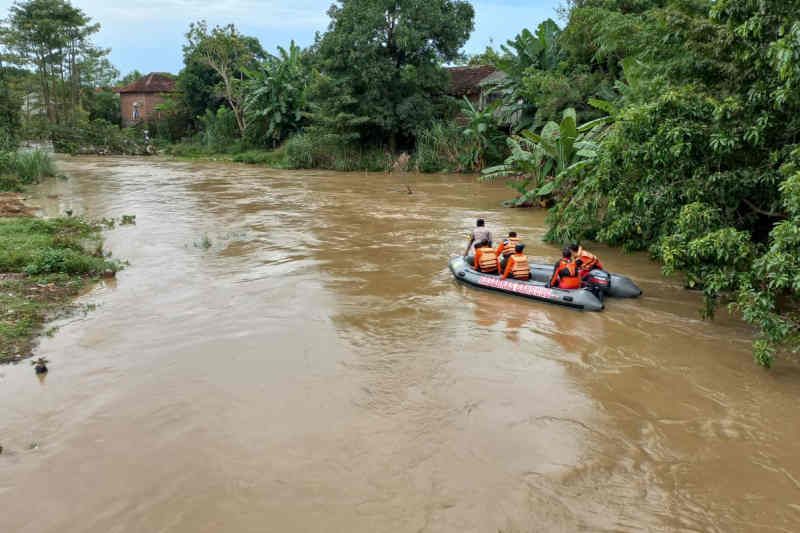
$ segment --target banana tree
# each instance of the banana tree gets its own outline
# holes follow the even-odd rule
[[[598,142],[604,134],[605,126],[612,122],[612,116],[606,116],[577,126],[576,110],[569,108],[564,111],[561,123],[548,122],[538,134],[529,128],[507,140],[511,153],[503,164],[487,168],[482,172],[481,179],[489,181],[504,177],[512,177],[506,184],[518,193],[518,197],[508,203],[514,207],[529,206],[535,202],[551,196],[559,187],[564,177],[578,173],[592,164],[597,156],[598,150]]]
[[[530,127],[534,120],[536,105],[525,97],[525,79],[534,71],[555,71],[565,55],[559,44],[559,37],[562,31],[552,19],[548,19],[539,24],[534,33],[525,28],[512,40],[508,40],[506,44],[500,46],[502,54],[496,61],[496,67],[507,75],[503,78],[499,79],[494,83],[494,89],[501,97],[502,103],[498,110],[498,114],[504,123],[509,125],[516,131]]]
[[[494,115],[496,106],[486,104],[482,94],[477,106],[464,97],[461,107],[461,112],[466,122],[462,134],[466,141],[466,151],[460,165],[467,169],[481,171],[485,166],[487,159],[491,160],[494,156],[495,162],[503,156],[496,156],[500,151],[499,146],[502,146],[503,136],[497,127]]]
[[[273,146],[301,127],[307,110],[307,87],[309,82],[310,72],[304,61],[304,51],[292,40],[288,49],[278,46],[278,55],[268,57],[258,70],[248,71],[247,92],[244,109],[250,127],[246,133],[251,140],[268,139]]]

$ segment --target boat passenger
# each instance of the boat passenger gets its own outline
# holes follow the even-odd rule
[[[494,249],[492,247],[490,241],[484,240],[477,244],[474,259],[474,268],[480,272],[487,273],[498,273],[498,259]]]
[[[492,239],[491,232],[486,228],[484,219],[477,219],[476,226],[472,231],[465,255],[468,255],[470,251],[474,251],[477,247],[476,245],[484,241],[491,242]]]
[[[515,279],[528,281],[530,278],[530,269],[527,257],[523,252],[525,247],[524,244],[517,244],[515,247],[514,253],[509,256],[503,274],[500,278],[505,279],[509,277],[509,275]]]
[[[589,252],[577,243],[572,243],[569,247],[572,253],[573,259],[582,261],[580,270],[581,276],[584,276],[594,269],[603,269],[602,264],[597,256]]]
[[[572,253],[569,247],[565,247],[562,252],[562,259],[555,265],[549,286],[564,289],[579,289],[581,286],[581,279],[579,271],[581,265],[580,260],[576,261],[572,259]]]
[[[498,257],[502,255],[506,257],[511,256],[515,251],[516,246],[521,242],[517,235],[517,232],[513,231],[510,231],[507,238],[502,241],[498,246],[496,250]]]
[[[516,232],[510,231],[507,238],[502,241],[498,246],[495,251],[500,261],[500,267],[501,273],[505,268],[505,266],[508,259],[515,251],[516,245],[520,243],[519,239]]]

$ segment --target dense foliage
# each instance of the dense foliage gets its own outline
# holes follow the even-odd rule
[[[761,331],[755,345],[756,360],[768,367],[778,350],[797,350],[800,277],[792,255],[798,248],[797,134],[800,128],[798,91],[800,80],[800,2],[731,0],[709,1],[587,0],[572,2],[567,25],[558,36],[558,47],[563,59],[557,69],[535,66],[524,71],[512,93],[535,107],[534,125],[552,99],[548,87],[558,87],[558,78],[564,78],[584,103],[577,113],[585,118],[593,118],[585,104],[599,103],[615,122],[590,149],[589,166],[549,171],[532,156],[545,147],[528,129],[512,139],[512,155],[505,170],[518,170],[525,179],[543,179],[554,186],[536,191],[552,194],[555,204],[549,215],[551,241],[591,238],[633,250],[647,250],[664,264],[664,273],[683,272],[688,287],[702,289],[705,299],[704,315],[711,316],[720,302],[727,301]],[[506,53],[505,61],[520,56]],[[536,86],[535,95],[524,92]]]
[[[247,83],[244,111],[247,118],[248,129],[245,133],[250,144],[255,146],[264,145],[273,147],[301,128],[306,121],[308,84],[310,79],[310,73],[303,50],[292,41],[289,48],[278,47],[278,55],[268,57],[261,67],[251,74]]]
[[[91,42],[91,36],[99,30],[99,24],[93,24],[88,16],[65,0],[29,0],[13,4],[5,24],[0,29],[0,36],[10,61],[20,66],[33,68],[36,74],[38,98],[36,103],[52,123],[62,123],[75,120],[83,109],[84,99],[84,88],[106,85],[118,75],[106,58],[108,51],[97,47]]]
[[[431,123],[433,118],[442,114],[443,97],[448,81],[442,63],[455,60],[473,28],[474,11],[470,4],[461,0],[340,0],[329,9],[331,22],[328,30],[315,46],[316,62],[319,73],[312,88],[314,125],[319,129],[337,134],[345,141],[359,141],[363,143],[386,143],[393,152],[398,143],[413,138],[414,132]]]

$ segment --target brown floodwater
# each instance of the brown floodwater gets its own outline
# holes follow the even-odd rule
[[[58,163],[71,179],[50,181],[36,192],[46,215],[70,210],[96,218],[136,214],[136,224],[107,231],[107,247],[130,264],[113,283],[102,284],[80,300],[96,309],[56,321],[56,334],[43,338],[35,355],[50,359],[50,374],[40,383],[27,363],[0,369],[0,532],[417,531],[421,532],[624,531],[799,531],[800,523],[800,365],[782,360],[769,372],[754,365],[749,351],[750,331],[741,322],[722,316],[712,323],[699,320],[699,295],[683,291],[679,280],[664,279],[646,256],[593,246],[609,269],[631,275],[645,291],[641,300],[609,301],[603,313],[583,313],[458,285],[447,269],[447,258],[462,251],[475,218],[483,215],[496,235],[516,228],[534,258],[553,261],[558,249],[543,243],[543,212],[500,208],[508,190],[461,176],[390,176],[379,174],[283,171],[226,164],[172,162],[145,158],[67,158]]]

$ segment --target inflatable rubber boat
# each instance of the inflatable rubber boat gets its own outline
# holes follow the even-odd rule
[[[608,272],[604,270],[596,269],[590,272],[584,279],[584,284],[595,291],[601,291],[603,295],[616,298],[634,298],[641,295],[642,291],[629,277]],[[531,280],[543,283],[548,283],[553,273],[554,265],[530,263]],[[470,255],[463,259],[471,266],[473,263],[473,256]]]
[[[642,295],[642,290],[628,277],[608,272],[604,270],[596,269],[588,273],[583,282],[592,288],[597,288],[602,290],[603,294],[610,297],[621,298],[633,298]],[[553,274],[554,266],[545,264],[530,264],[531,275],[531,279],[537,281],[547,283]]]
[[[547,287],[545,282],[536,280],[524,281],[512,279],[502,280],[499,275],[495,275],[478,272],[464,257],[453,257],[449,263],[449,268],[457,280],[476,287],[502,292],[531,299],[588,311],[601,311],[604,307],[603,303],[593,292],[588,289],[567,290]]]

